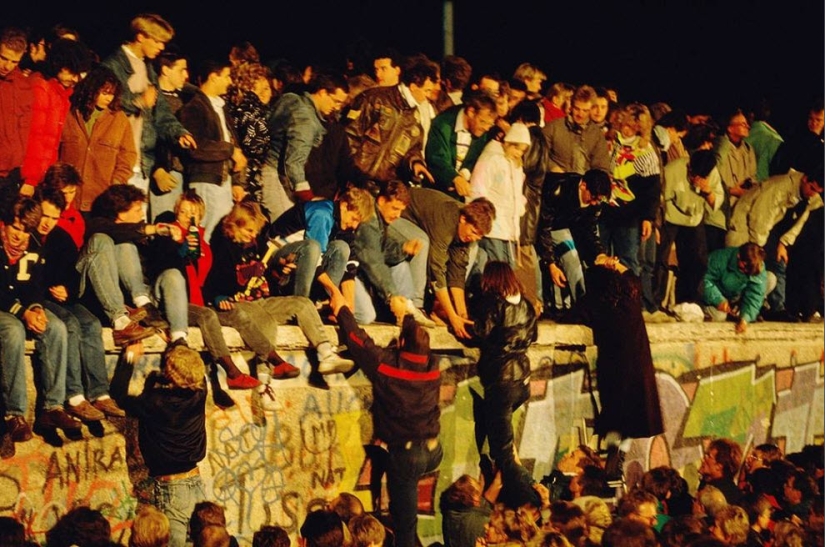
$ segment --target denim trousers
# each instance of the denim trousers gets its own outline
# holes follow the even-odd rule
[[[326,250],[322,255],[320,244],[313,239],[305,239],[300,241],[289,243],[277,251],[272,260],[271,264],[275,264],[279,259],[291,254],[295,254],[295,262],[297,266],[294,273],[294,285],[293,294],[297,296],[310,297],[313,283],[320,272],[326,273],[334,285],[339,285],[343,277],[350,254],[349,244],[341,240],[334,240],[329,242]]]
[[[389,452],[387,464],[387,486],[390,499],[389,508],[395,530],[396,542],[396,547],[415,547],[417,538],[418,482],[424,474],[434,471],[438,468],[443,456],[443,450],[440,442],[436,442],[435,447],[431,449],[427,445],[427,441],[413,441],[405,445],[389,447]]]
[[[206,499],[203,483],[200,475],[179,480],[165,481],[154,480],[153,495],[153,505],[168,517],[170,528],[170,538],[169,547],[184,547],[186,543],[189,522],[193,509],[197,503]]]
[[[142,268],[137,248],[134,244],[128,243],[116,245],[110,236],[97,232],[88,239],[81,252],[76,268],[81,275],[80,296],[84,294],[87,280],[91,284],[95,294],[107,316],[112,322],[126,312],[124,297],[121,287],[121,282],[133,300],[137,297],[150,295],[151,291],[144,281]]]
[[[291,191],[288,193],[283,184],[277,171],[277,167],[268,162],[263,165],[261,172],[260,180],[262,199],[262,206],[266,209],[270,222],[274,222],[279,216],[294,205],[291,195]]]
[[[201,225],[204,229],[204,237],[205,241],[210,241],[213,230],[216,228],[221,219],[231,211],[233,206],[232,185],[231,177],[227,176],[220,184],[216,184],[204,182],[189,182],[189,188],[196,190],[197,194],[202,197],[205,203],[206,209],[204,216],[201,220]]]
[[[43,398],[43,407],[47,410],[62,406],[66,398],[66,369],[67,335],[65,324],[55,315],[46,308],[47,326],[43,334],[31,334],[35,343],[35,368]],[[24,323],[14,315],[0,311],[0,360],[2,372],[2,383],[7,415],[18,415],[25,416],[28,406],[25,364],[25,342],[28,333]]]
[[[412,278],[413,287],[412,299],[415,306],[419,308],[424,308],[424,296],[428,279],[427,274],[429,249],[430,243],[427,234],[419,227],[412,222],[403,218],[399,218],[391,223],[388,230],[388,234],[400,241],[405,242],[414,239],[418,240],[422,243],[420,251],[408,261]]]
[[[58,304],[48,300],[44,306],[62,320],[65,325],[67,334],[66,399],[83,394],[90,402],[109,393],[109,381],[106,366],[101,324],[96,316],[80,303]]]
[[[176,187],[164,193],[159,193],[151,185],[148,193],[149,205],[149,212],[148,221],[152,222],[161,214],[174,211],[174,207],[179,196],[183,193],[184,187],[183,178],[183,174],[177,171],[172,170],[168,172],[178,183]]]
[[[376,305],[362,278],[359,276],[355,278],[355,308],[354,315],[357,322],[362,325],[366,324],[370,324],[376,321],[377,315]],[[413,282],[409,263],[405,261],[389,268],[395,289],[395,295],[403,296],[413,301]]]
[[[600,238],[608,253],[619,258],[621,262],[631,270],[637,276],[641,276],[641,265],[639,259],[639,250],[641,242],[641,233],[640,224],[629,226],[611,226],[605,223],[599,223],[599,232]]]
[[[165,316],[169,323],[169,329],[171,333],[178,332],[188,333],[189,311],[187,283],[181,271],[173,267],[164,271],[159,275],[154,284],[154,297],[161,305]]]

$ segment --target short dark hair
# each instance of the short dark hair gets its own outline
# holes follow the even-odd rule
[[[118,214],[129,210],[135,202],[146,202],[146,195],[144,191],[132,185],[126,184],[117,184],[109,187],[93,201],[91,213],[92,217],[106,218],[112,220],[116,219]]]
[[[0,44],[5,46],[13,51],[20,53],[26,51],[28,44],[27,32],[22,29],[15,27],[4,27],[0,33]]]
[[[541,110],[536,102],[528,100],[523,100],[516,104],[508,115],[508,120],[512,123],[517,122],[530,123],[538,125],[541,120]]]
[[[730,478],[734,477],[738,471],[742,462],[742,451],[740,445],[736,442],[730,439],[724,438],[719,438],[711,441],[708,446],[707,451],[716,450],[715,460],[722,466],[725,477]],[[746,243],[739,248],[739,257],[745,264],[747,271],[752,271],[747,275],[754,275],[760,271],[761,265],[765,257],[765,251],[759,246],[754,243]]]
[[[595,198],[606,198],[610,196],[611,192],[611,184],[609,175],[604,171],[597,169],[590,169],[581,177],[588,191]]]
[[[689,164],[690,174],[704,178],[709,176],[712,171],[716,166],[716,157],[713,151],[709,150],[696,150],[690,154]]]
[[[344,529],[342,520],[335,512],[326,510],[316,510],[307,514],[306,518],[300,528],[300,534],[306,541],[307,547],[338,547],[344,543]]]
[[[472,74],[472,68],[468,61],[463,57],[452,55],[447,55],[442,59],[441,66],[441,74],[442,80],[449,82],[452,90],[463,90],[469,84]]]
[[[69,547],[73,545],[96,545],[105,544],[110,541],[111,531],[110,524],[99,510],[95,510],[85,506],[81,506],[71,510],[61,517],[57,522],[46,534],[47,544],[51,547]]]
[[[411,313],[404,316],[399,336],[401,343],[401,348],[405,351],[421,355],[429,355],[430,345],[429,333],[417,323]]]
[[[212,73],[220,74],[224,69],[231,68],[231,64],[228,59],[207,59],[198,63],[196,71],[196,80],[199,85],[203,85]]]
[[[410,195],[409,188],[401,180],[391,180],[381,186],[377,198],[383,198],[388,201],[397,200],[401,202],[406,206],[410,204]]]
[[[401,55],[396,49],[387,47],[388,48],[382,48],[376,51],[372,57],[373,62],[374,60],[387,58],[390,59],[392,67],[401,67]]]
[[[473,109],[477,112],[485,109],[495,113],[497,110],[495,99],[489,94],[481,90],[472,90],[464,93],[462,97],[462,106],[465,111]]]
[[[620,518],[615,520],[607,527],[602,538],[602,547],[655,547],[659,544],[655,535],[653,529],[638,521],[625,518]]]
[[[279,526],[265,525],[253,534],[252,547],[290,547],[291,544],[289,536],[286,530]]]
[[[4,224],[9,225],[14,224],[15,220],[19,220],[27,231],[32,232],[36,230],[39,224],[42,214],[42,210],[39,202],[32,198],[23,196],[20,196],[8,206],[2,208],[2,220]]]
[[[460,213],[468,223],[475,227],[483,235],[488,234],[491,230],[496,214],[495,206],[487,198],[479,197],[468,203],[461,208]]]
[[[658,125],[667,128],[672,128],[678,132],[685,131],[688,129],[688,122],[686,113],[682,110],[678,109],[674,109],[661,116],[656,123]]]
[[[56,162],[47,168],[44,178],[40,186],[46,186],[55,188],[61,190],[67,186],[82,186],[83,182],[80,174],[76,168],[71,164],[63,162]]]
[[[403,70],[400,78],[403,83],[408,86],[414,83],[418,86],[421,86],[429,79],[436,84],[439,80],[439,68],[437,64],[430,60],[425,58],[414,58],[410,64]]]
[[[88,73],[92,66],[92,53],[85,44],[75,40],[62,38],[55,41],[50,47],[46,61],[46,75],[49,77],[55,77],[64,67],[74,74]]]
[[[307,84],[307,90],[312,94],[316,93],[323,89],[332,94],[339,88],[348,93],[349,89],[347,80],[342,75],[334,74],[324,71],[317,71],[319,72],[314,72],[310,80]]]
[[[67,204],[65,196],[60,189],[53,186],[45,186],[41,185],[37,187],[35,195],[42,208],[42,203],[47,202],[57,207],[63,212],[66,208]]]
[[[186,58],[182,53],[177,45],[173,44],[167,44],[163,51],[153,60],[154,67],[159,76],[162,72],[162,68],[172,66],[178,61]]]
[[[208,526],[213,525],[225,527],[226,523],[225,512],[223,507],[213,502],[207,501],[200,501],[194,506],[189,523],[190,534],[193,538],[199,534],[202,529]]]

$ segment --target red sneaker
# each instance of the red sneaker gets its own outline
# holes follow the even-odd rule
[[[259,386],[261,382],[247,374],[242,373],[237,376],[233,378],[227,377],[227,386],[231,389],[251,389]]]
[[[287,379],[294,378],[300,375],[300,370],[289,363],[284,361],[276,365],[271,365],[271,377],[274,379]]]

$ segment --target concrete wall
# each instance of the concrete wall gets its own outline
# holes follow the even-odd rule
[[[728,436],[745,445],[773,441],[792,453],[808,443],[823,443],[823,331],[819,325],[755,324],[742,336],[735,335],[731,324],[679,324],[648,325],[666,431],[662,436],[635,441],[626,461],[626,474],[631,482],[648,468],[663,464],[677,467],[695,489],[704,444],[713,437]],[[263,408],[251,391],[231,393],[239,405],[224,412],[208,403],[209,453],[200,466],[209,498],[226,507],[230,531],[245,545],[250,545],[252,533],[264,524],[279,524],[295,534],[306,512],[343,491],[356,492],[370,509],[372,504],[368,488],[369,464],[364,446],[371,440],[371,387],[359,372],[347,381],[340,375],[329,377],[331,391],[309,388],[304,379],[309,368],[303,337],[292,327],[278,331],[289,359],[303,370],[303,377],[277,383],[275,407]],[[135,423],[129,419],[105,421],[103,431],[84,431],[84,439],[66,441],[59,449],[38,438],[17,446],[16,456],[0,461],[0,514],[14,514],[39,538],[67,509],[83,504],[102,510],[110,520],[116,539],[125,538],[139,500],[145,495],[146,472],[137,450]],[[549,472],[557,458],[582,441],[591,441],[593,411],[588,390],[586,369],[593,366],[595,354],[589,329],[573,326],[542,325],[538,343],[530,350],[534,370],[530,402],[515,418],[520,457],[538,479]],[[476,473],[477,454],[473,439],[472,390],[481,391],[470,352],[465,355],[452,337],[440,329],[433,339],[443,356],[442,433],[445,455],[440,471],[420,483],[420,534],[426,543],[440,537],[440,520],[436,510],[439,493],[463,472]],[[148,357],[133,378],[132,390],[139,390],[143,376],[157,363],[157,355]],[[393,327],[375,327],[370,332],[384,344],[397,332]],[[571,344],[585,344],[585,353],[559,348]],[[234,334],[227,334],[233,348],[242,345]]]

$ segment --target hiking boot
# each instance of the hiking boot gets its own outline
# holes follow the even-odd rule
[[[66,410],[67,413],[85,422],[96,422],[105,418],[105,414],[101,411],[93,406],[89,401],[84,399],[78,405],[67,405]]]
[[[32,438],[32,431],[24,416],[19,415],[12,415],[6,418],[6,429],[13,442],[26,442]]]
[[[112,335],[114,344],[119,347],[126,346],[133,343],[150,337],[154,335],[156,331],[152,328],[143,327],[138,322],[130,322],[124,329],[112,330]]]
[[[151,327],[160,330],[165,330],[169,328],[169,323],[163,317],[158,308],[152,303],[148,303],[141,307],[145,311],[146,315],[140,322],[147,327]]]
[[[610,445],[607,450],[607,454],[605,464],[605,477],[608,482],[622,480],[623,476],[623,468],[625,453],[621,451],[617,445]]]
[[[118,406],[116,402],[111,398],[106,398],[104,399],[97,399],[92,404],[95,408],[103,413],[107,417],[126,417],[126,412]]]
[[[338,373],[345,373],[351,371],[354,367],[354,361],[342,357],[334,352],[330,352],[328,355],[319,361],[318,372],[324,375]]]
[[[80,429],[82,424],[80,420],[70,415],[61,407],[56,407],[51,409],[44,411],[36,421],[38,426],[44,428],[58,428],[66,430],[76,430]]]

